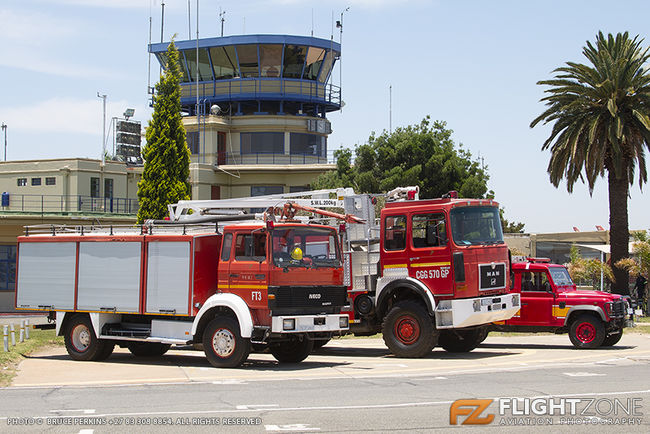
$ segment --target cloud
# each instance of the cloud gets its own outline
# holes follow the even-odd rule
[[[6,46],[8,41],[13,41],[20,45],[27,45],[31,47],[39,47],[45,44],[50,44],[53,40],[57,40],[74,37],[78,32],[75,28],[77,27],[74,22],[68,20],[52,17],[44,14],[28,12],[18,12],[10,10],[0,10],[0,22],[3,24],[0,27],[0,37],[3,41],[3,46]]]
[[[54,98],[31,105],[0,108],[0,117],[13,132],[22,130],[31,132],[60,133],[77,133],[100,136],[102,131],[102,100],[96,97],[91,99],[59,98]],[[115,101],[107,100],[107,136],[109,129],[109,125],[111,117],[121,117],[126,107],[136,108],[136,119],[143,119],[149,112],[144,105],[134,105],[125,100]]]

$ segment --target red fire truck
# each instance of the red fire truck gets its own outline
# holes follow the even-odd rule
[[[633,326],[633,313],[629,297],[593,290],[578,290],[564,266],[551,263],[549,258],[532,258],[514,257],[512,267],[512,291],[521,296],[521,310],[509,320],[493,324],[488,329],[492,331],[523,332],[548,332],[560,334],[567,333],[573,345],[578,348],[593,348],[616,345],[621,338],[625,327]]]
[[[345,268],[344,284],[348,286],[348,305],[344,310],[350,316],[350,332],[360,336],[382,333],[386,344],[393,354],[403,357],[424,357],[437,345],[454,352],[470,351],[479,344],[486,325],[494,321],[509,319],[519,310],[519,294],[508,294],[510,265],[508,249],[503,239],[497,202],[490,200],[458,199],[454,191],[442,199],[418,200],[418,187],[406,187],[393,190],[381,198],[387,201],[377,225],[375,217],[376,195],[356,194],[350,189],[324,190],[249,198],[244,202],[240,199],[180,202],[170,207],[171,220],[180,222],[244,206],[271,207],[288,200],[296,207],[341,208],[348,215],[357,216],[358,221],[349,220],[340,229],[344,248]],[[327,343],[327,337],[322,337],[317,345]],[[331,220],[322,223],[332,225]]]
[[[185,225],[168,225],[148,224],[138,229],[67,227],[27,228],[25,235],[18,238],[16,309],[48,311],[56,324],[57,335],[63,335],[68,353],[74,360],[100,360],[108,357],[116,345],[126,347],[136,356],[162,355],[173,345],[190,345],[203,349],[210,363],[217,367],[237,367],[248,358],[251,347],[268,349],[279,362],[298,362],[307,357],[312,348],[314,338],[325,338],[348,331],[348,315],[339,313],[346,302],[346,288],[343,284],[342,254],[336,230],[331,227],[297,222],[248,222],[239,224]],[[202,216],[203,221],[247,219],[251,216]]]

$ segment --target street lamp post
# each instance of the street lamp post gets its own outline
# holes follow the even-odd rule
[[[102,153],[100,159],[102,167],[104,164],[106,150],[105,149],[106,143],[105,145],[106,139],[106,101],[107,95],[105,94],[101,95],[98,91],[97,93],[97,97],[102,99],[103,101],[103,124],[102,147]]]
[[[7,159],[7,125],[3,122],[1,126],[2,129],[4,133],[4,160],[6,163]]]

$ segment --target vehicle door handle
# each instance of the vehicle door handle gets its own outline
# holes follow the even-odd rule
[[[239,274],[230,274],[230,277],[233,278],[239,277]]]
[[[266,276],[264,275],[266,274],[256,274],[255,277],[257,280],[264,280]]]
[[[410,257],[409,260],[411,261],[418,260],[421,258],[419,257]]]
[[[529,303],[523,303],[520,305],[525,306],[529,305],[527,304]]]

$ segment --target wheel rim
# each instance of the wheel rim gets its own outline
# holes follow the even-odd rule
[[[215,353],[218,357],[222,358],[226,358],[232,355],[234,352],[236,344],[234,334],[230,330],[226,329],[218,329],[214,334],[212,340],[212,346]]]
[[[91,341],[91,334],[90,330],[87,326],[83,324],[79,324],[73,328],[71,335],[71,340],[75,350],[79,352],[83,352],[87,350],[90,345]]]
[[[587,322],[579,324],[576,330],[576,336],[579,341],[583,343],[591,343],[595,339],[596,331],[595,327],[591,324]]]
[[[402,316],[396,321],[394,331],[395,335],[400,342],[406,345],[410,345],[414,343],[418,340],[420,333],[420,328],[419,324],[417,320],[411,316]]]

